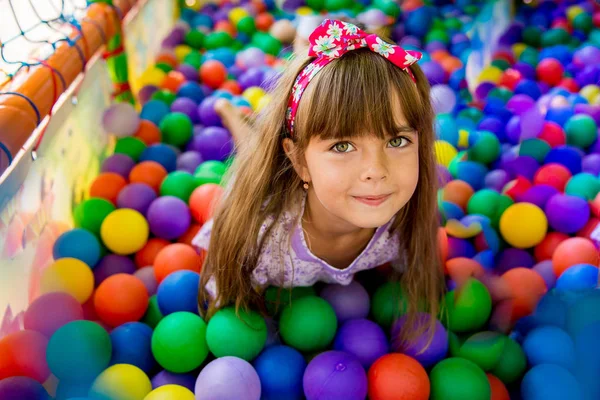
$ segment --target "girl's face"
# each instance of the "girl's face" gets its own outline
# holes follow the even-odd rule
[[[311,139],[305,152],[305,165],[301,176],[310,183],[308,199],[314,217],[330,219],[331,223],[351,229],[360,228],[373,228],[381,226],[388,222],[411,198],[416,188],[419,174],[418,135],[399,112],[395,119],[400,129],[396,135],[381,139],[374,135],[337,140],[325,140],[315,137]],[[401,110],[399,104],[395,109]]]

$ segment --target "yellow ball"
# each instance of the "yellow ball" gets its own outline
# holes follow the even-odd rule
[[[580,89],[582,90],[578,93],[583,97],[589,102],[587,103],[591,103],[595,97],[597,97],[600,93],[600,87],[596,85],[592,84],[589,84]]]
[[[268,94],[267,94],[260,98],[260,99],[255,110],[258,113],[262,111],[260,110],[263,110],[265,106],[267,106],[271,100],[271,96]]]
[[[488,82],[497,83],[500,79],[503,73],[504,72],[500,69],[496,67],[492,66],[487,66],[489,67],[484,68],[480,74],[478,81],[481,82]]]
[[[142,86],[149,85],[159,86],[165,78],[166,73],[160,69],[155,67],[153,67],[146,70],[142,75],[140,79]]]
[[[235,7],[237,8],[233,8],[228,14],[228,17],[231,23],[235,26],[237,26],[238,22],[243,18],[250,15],[249,14],[245,9],[244,9],[240,7]]]
[[[266,92],[261,88],[257,86],[255,86],[247,89],[242,93],[242,97],[247,100],[250,104],[253,110],[256,110],[261,99],[265,96]]]
[[[132,254],[138,251],[146,244],[149,234],[149,227],[148,223],[142,214],[135,210],[123,208],[124,209],[118,209],[110,213],[104,220],[101,226],[100,233],[102,239],[107,248],[113,252],[120,255],[127,255]]]
[[[595,106],[600,105],[600,93],[593,97],[589,103],[590,105],[594,105]]]
[[[305,6],[303,6],[296,9],[296,14],[302,16],[314,15],[315,13],[315,12],[312,8]]]
[[[206,2],[207,1],[201,0],[185,0],[185,7],[197,12],[200,11],[200,10]]]
[[[584,12],[584,11],[581,7],[577,6],[572,6],[567,8],[567,12],[566,12],[569,22],[573,22],[574,19],[580,14]]]
[[[103,371],[95,380],[90,390],[90,398],[100,398],[109,400],[143,400],[152,390],[152,386],[149,378],[141,369],[135,366],[127,364],[116,364]]]
[[[174,52],[177,59],[181,62],[182,62],[187,55],[192,51],[191,47],[187,45],[179,45],[175,47]]]
[[[448,167],[453,158],[458,154],[458,151],[449,143],[445,141],[441,140],[436,140],[434,146],[437,162],[443,166]]]
[[[524,202],[514,204],[507,208],[501,216],[499,225],[500,231],[503,237],[508,243],[514,247],[524,249],[533,247],[540,243],[546,235],[548,226],[547,218],[543,211],[537,206],[533,204]]]
[[[512,46],[512,48],[515,58],[517,58],[518,59],[522,53],[527,47],[527,45],[523,43],[517,43]]]
[[[62,258],[57,260],[49,267],[44,270],[42,274],[40,288],[41,286],[41,294],[53,292],[61,292],[69,294],[82,304],[86,302],[91,296],[94,288],[94,276],[90,267],[81,260],[73,258]]]
[[[460,130],[459,131],[459,135],[458,146],[462,148],[467,148],[469,145],[469,131],[462,129]]]
[[[195,400],[194,394],[188,389],[182,386],[177,385],[173,384],[168,385],[160,386],[147,395],[144,399],[145,400]]]

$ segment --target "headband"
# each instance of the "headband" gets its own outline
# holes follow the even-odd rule
[[[301,96],[311,80],[321,69],[335,59],[339,58],[350,51],[365,47],[385,58],[408,73],[412,80],[417,82],[409,67],[422,58],[422,52],[407,50],[384,41],[375,34],[369,34],[361,30],[353,24],[337,20],[325,19],[312,33],[309,38],[310,45],[308,55],[316,58],[302,70],[296,79],[291,91],[286,116],[286,127],[291,138],[294,134],[294,122]]]

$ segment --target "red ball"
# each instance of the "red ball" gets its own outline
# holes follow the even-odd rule
[[[203,224],[212,218],[213,214],[221,199],[223,188],[216,184],[209,184],[204,184],[195,189],[192,193],[189,200],[190,211],[194,219],[201,224]]]
[[[524,194],[528,190],[533,186],[530,181],[524,177],[518,176],[517,178],[509,182],[503,189],[503,194],[504,194],[510,197],[514,200],[518,198]]]
[[[579,85],[578,85],[576,80],[572,78],[566,78],[562,79],[558,86],[563,88],[567,90],[572,93],[575,93],[579,91]]]
[[[170,274],[176,271],[184,270],[188,270],[200,273],[203,263],[203,259],[199,253],[191,246],[183,243],[175,243],[167,246],[157,254],[154,265],[155,276],[158,283],[160,283]]]
[[[30,330],[24,330],[9,334],[0,340],[0,380],[10,377],[19,376],[24,376],[29,377],[43,384],[50,375],[50,371],[46,361],[46,351],[48,343],[48,338],[38,332]]]
[[[505,87],[513,91],[516,86],[522,79],[521,73],[517,70],[510,68],[509,67],[502,75],[498,83],[499,86]]]
[[[555,86],[562,80],[564,71],[563,67],[559,61],[553,58],[546,58],[538,63],[536,70],[538,80],[546,83],[551,86]]]
[[[534,255],[537,261],[540,262],[546,260],[551,260],[555,250],[560,243],[569,238],[569,235],[559,232],[549,232],[546,236],[534,249]]]
[[[170,242],[164,239],[158,238],[151,238],[142,249],[137,252],[134,258],[134,260],[138,268],[142,268],[146,266],[150,266],[154,265],[154,262],[157,255],[162,249],[170,244]]]
[[[430,384],[428,376],[425,370],[419,362],[412,358],[404,354],[398,353],[392,353],[382,356],[373,363],[368,372],[368,396],[370,400],[425,400],[429,399],[430,391]]]
[[[204,63],[200,68],[200,77],[203,83],[213,89],[217,89],[226,81],[227,77],[227,69],[220,61],[216,60],[209,60]]]
[[[552,147],[562,146],[566,144],[566,135],[564,131],[561,126],[554,122],[544,122],[541,133],[538,136],[538,138],[545,141]]]
[[[179,88],[182,84],[186,82],[186,77],[182,73],[178,71],[173,70],[168,72],[168,73],[161,83],[161,87],[175,93]]]
[[[543,166],[537,171],[534,177],[534,185],[541,185],[543,184],[552,186],[563,193],[566,184],[572,176],[570,171],[564,166],[560,164],[556,163],[551,163]]]
[[[146,287],[140,279],[132,275],[122,273],[111,276],[105,279],[97,288],[94,296],[94,304],[98,317],[109,326],[116,327],[125,323],[139,321],[144,315],[148,305],[149,297]]]
[[[267,32],[275,21],[274,17],[269,13],[267,12],[263,12],[259,14],[258,14],[255,19],[255,23],[257,30],[264,32]]]
[[[576,237],[565,240],[556,247],[552,258],[553,270],[558,278],[568,268],[576,264],[589,264],[597,266],[599,261],[599,256],[598,251],[591,240],[579,237]]]
[[[592,19],[594,26],[600,28],[600,12],[594,14]]]

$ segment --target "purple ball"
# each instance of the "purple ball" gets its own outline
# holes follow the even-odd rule
[[[197,379],[194,392],[197,398],[205,400],[221,400],[225,399],[248,400],[259,400],[261,396],[261,384],[258,375],[250,363],[242,359],[230,356],[214,359],[202,369]]]
[[[594,46],[590,45],[586,45],[581,48],[574,53],[574,60],[578,63],[585,65],[596,64],[600,58],[600,49]]]
[[[504,187],[511,181],[510,175],[505,171],[500,169],[496,169],[491,171],[486,174],[485,179],[485,187],[491,189],[501,192]]]
[[[250,68],[244,73],[240,76],[238,82],[243,91],[251,87],[256,86],[260,86],[264,78],[264,71],[260,68]]]
[[[13,376],[15,377],[10,377],[0,380],[0,399],[13,400],[50,400],[51,398],[44,387],[38,382],[31,378],[22,376]]]
[[[475,96],[479,99],[486,99],[490,91],[496,87],[497,86],[493,83],[489,82],[481,82],[483,83],[479,84],[475,90]]]
[[[489,131],[493,133],[501,139],[503,137],[505,129],[505,123],[496,117],[490,116],[491,117],[486,117],[482,119],[478,126],[479,130]]]
[[[410,47],[421,48],[422,44],[421,40],[420,39],[416,37],[411,35],[406,35],[408,36],[403,37],[400,42],[400,46],[406,47]]]
[[[509,99],[505,107],[514,114],[517,115],[522,115],[528,110],[535,105],[535,101],[530,97],[524,94],[518,94]]]
[[[177,159],[177,170],[187,171],[192,174],[194,173],[196,169],[203,161],[202,157],[200,153],[196,151],[186,151],[180,155]]]
[[[188,150],[196,151],[200,153],[204,161],[213,160],[223,161],[230,155],[233,149],[233,141],[231,135],[227,129],[214,126],[202,129],[197,133],[194,136],[188,146]]]
[[[392,29],[391,35],[391,39],[395,42],[400,42],[405,36],[405,31],[404,24],[395,24]]]
[[[427,43],[425,47],[425,51],[429,53],[432,53],[439,50],[446,50],[446,46],[443,42],[439,41],[430,41],[432,42]]]
[[[438,84],[445,84],[447,81],[447,75],[445,71],[437,62],[433,61],[428,61],[421,64],[421,68],[428,80],[431,85]]]
[[[124,187],[119,193],[117,200],[117,208],[126,208],[133,209],[139,212],[143,215],[146,215],[148,209],[151,203],[156,199],[157,195],[155,191],[149,186],[143,183],[131,183]]]
[[[134,274],[134,276],[138,277],[143,283],[147,290],[149,296],[156,294],[158,286],[153,266],[147,266],[137,270]]]
[[[101,259],[93,270],[95,281],[95,287],[99,286],[104,280],[110,276],[121,273],[132,274],[136,273],[136,267],[134,262],[129,258],[125,256],[113,254],[108,254]]]
[[[184,97],[180,97],[173,102],[171,106],[171,112],[179,112],[184,114],[188,116],[193,124],[199,123],[198,107],[195,102],[191,99]]]
[[[548,290],[553,289],[556,283],[557,278],[553,270],[553,265],[551,260],[546,260],[538,263],[531,268],[538,273],[544,280]]]
[[[558,193],[558,190],[552,186],[543,184],[541,185],[536,185],[530,188],[521,195],[516,198],[517,202],[526,202],[534,204],[543,209],[549,199],[553,196]]]
[[[582,172],[587,173],[585,172],[598,176],[600,173],[600,154],[594,153],[595,154],[590,154],[584,157],[582,161]]]
[[[448,334],[440,321],[436,320],[434,331],[433,339],[428,347],[429,340],[428,333],[426,333],[412,343],[404,343],[398,338],[407,321],[407,316],[402,316],[396,321],[392,327],[392,346],[394,351],[406,354],[420,362],[425,369],[442,360],[447,354],[449,344],[448,339]],[[417,317],[416,323],[420,326],[424,324],[429,324],[431,316],[425,313],[419,313]]]
[[[305,371],[303,379],[303,384],[306,400],[336,399],[353,400],[362,400],[366,398],[368,385],[366,372],[356,357],[347,353],[339,351],[327,351],[318,355],[310,361]]]
[[[379,358],[384,355],[389,351],[389,346],[387,338],[382,328],[374,322],[366,319],[353,319],[344,323],[338,331],[333,346],[334,350],[345,352],[354,355],[366,370]]]
[[[202,101],[198,107],[198,112],[200,123],[205,126],[209,126],[222,127],[222,121],[220,116],[216,112],[214,107],[217,97],[208,97]]]
[[[584,199],[577,196],[573,196],[559,193],[551,197],[546,204],[544,210],[547,216],[549,225],[556,231],[568,234],[575,233],[584,227],[589,218],[590,212],[590,208],[588,202]]]
[[[521,117],[517,116],[512,116],[508,122],[505,129],[507,138],[511,144],[516,144],[520,142],[521,130]]]
[[[152,202],[148,210],[147,217],[151,232],[156,236],[168,240],[172,240],[181,237],[188,229],[191,223],[191,217],[189,209],[186,203],[182,200],[173,196],[161,196]]]
[[[182,386],[188,389],[193,392],[195,387],[196,377],[193,373],[181,374],[173,373],[166,370],[163,370],[157,374],[153,377],[151,381],[153,390],[159,387],[172,384]]]
[[[497,256],[496,265],[496,270],[498,274],[502,274],[507,271],[514,268],[520,267],[531,268],[534,264],[534,257],[525,250],[514,248],[508,248],[503,251]]]
[[[534,67],[527,63],[523,62],[516,62],[512,67],[512,69],[514,69],[521,73],[523,79],[533,80],[536,79],[536,72]]]
[[[152,85],[147,85],[143,87],[142,87],[138,93],[138,98],[141,105],[143,105],[150,100],[153,94],[160,89],[156,86]]]
[[[339,324],[351,319],[364,318],[368,316],[370,309],[370,302],[368,293],[358,281],[353,281],[348,285],[343,285],[331,284],[327,286],[321,291],[320,296],[328,302],[333,308],[338,320]]]
[[[538,162],[533,158],[528,156],[518,156],[513,160],[507,161],[504,165],[504,167],[509,174],[513,176],[517,176],[522,175],[530,181],[534,180],[533,179],[535,174],[540,166]]]
[[[103,164],[102,162],[101,172],[110,172],[118,174],[122,176],[126,179],[128,179],[130,171],[132,170],[135,165],[135,161],[130,157],[124,154],[119,153],[115,153],[104,160]]]
[[[176,71],[177,71],[183,74],[187,81],[199,82],[199,74],[197,69],[191,65],[187,64],[179,64],[181,65],[177,66]]]
[[[585,85],[595,84],[600,81],[600,67],[597,65],[589,65],[583,69],[583,70],[576,74],[575,78],[580,87],[587,86]]]

